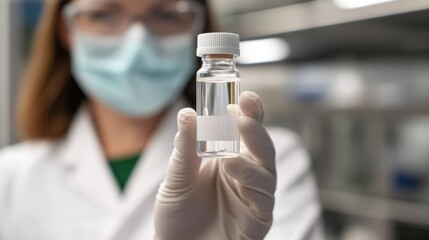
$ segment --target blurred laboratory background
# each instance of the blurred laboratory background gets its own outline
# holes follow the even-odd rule
[[[312,158],[312,165],[317,179],[326,239],[352,240],[429,239],[429,0],[211,0],[218,30],[240,33],[242,55],[239,59],[243,90],[253,90],[262,97],[266,111],[265,125],[289,127],[300,135]],[[0,5],[0,147],[18,140],[14,131],[13,111],[16,93],[29,50],[34,29],[43,4],[43,0],[1,0]]]

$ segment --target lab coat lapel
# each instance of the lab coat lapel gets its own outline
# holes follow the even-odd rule
[[[129,239],[135,232],[141,223],[142,218],[152,217],[155,197],[159,186],[164,177],[167,165],[172,151],[174,147],[174,138],[177,131],[177,124],[176,120],[178,111],[186,105],[185,101],[181,99],[169,109],[142,155],[142,157],[133,173],[125,191],[125,212],[121,219],[107,232],[108,239],[114,240]],[[153,231],[153,221],[151,220],[145,223],[145,227]]]
[[[129,182],[125,194],[126,203],[132,205],[139,204],[142,200],[142,198],[150,196],[157,191],[159,185],[163,179],[170,155],[174,147],[174,137],[177,132],[177,124],[176,120],[178,111],[182,108],[187,106],[184,100],[180,100],[168,110],[165,116],[142,154],[142,156]]]
[[[95,128],[92,123],[90,113],[88,107],[84,105],[78,111],[69,131],[58,153],[58,157],[64,164],[65,169],[70,185],[88,197],[92,201],[109,209],[116,209],[119,205],[119,191],[112,177],[100,144],[96,135]]]

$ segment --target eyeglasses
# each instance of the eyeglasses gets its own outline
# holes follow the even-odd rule
[[[72,2],[66,5],[63,13],[68,25],[74,29],[99,35],[118,35],[123,33],[135,22],[142,22],[145,27],[151,32],[159,36],[166,36],[179,35],[185,33],[196,33],[202,30],[204,19],[203,15],[204,13],[203,7],[198,2],[190,1],[161,1],[156,5],[146,14],[140,17],[131,16],[122,10],[102,3],[98,4],[93,3],[89,4]]]

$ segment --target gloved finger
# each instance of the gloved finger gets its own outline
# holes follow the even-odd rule
[[[162,194],[170,196],[176,196],[181,195],[187,192],[192,188],[196,181],[201,163],[201,159],[196,154],[196,112],[190,108],[185,108],[179,111],[177,118],[178,132],[175,137],[174,144],[174,149],[172,155],[171,155],[164,182],[160,190],[162,190]]]
[[[240,94],[239,103],[242,115],[250,117],[256,120],[261,123],[263,122],[264,114],[262,101],[259,96],[255,93],[250,91],[245,91]]]
[[[242,197],[248,201],[248,205],[253,215],[264,221],[266,221],[270,219],[272,219],[272,215],[275,201],[274,195],[267,195],[253,189],[249,188],[245,186],[242,186],[239,190],[240,195],[242,195]]]
[[[264,229],[269,228],[272,222],[271,214],[269,209],[272,204],[273,197],[257,191],[251,190],[259,194],[258,196],[252,193],[248,194],[246,187],[242,186],[238,180],[228,175],[225,171],[222,166],[219,178],[225,184],[223,188],[226,192],[228,196],[228,201],[233,205],[230,209],[230,213],[226,214],[229,219],[228,224],[229,232],[235,232],[238,228],[240,231],[240,235],[231,235],[230,239],[263,239],[266,233]],[[227,163],[230,159],[222,161]]]
[[[271,174],[276,175],[275,162],[275,150],[274,145],[268,133],[261,123],[250,117],[244,116],[239,116],[238,126],[241,136],[242,141],[246,146],[248,150],[254,157],[255,162],[263,167],[268,170]]]
[[[244,156],[239,157],[230,159],[223,161],[223,171],[231,177],[237,180],[240,184],[240,185],[254,190],[262,193],[268,196],[270,196],[274,194],[276,187],[276,177],[263,167],[256,164],[252,162],[252,160]]]

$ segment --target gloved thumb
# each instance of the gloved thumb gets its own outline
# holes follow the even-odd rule
[[[196,154],[196,112],[190,108],[185,108],[179,111],[177,118],[178,130],[174,140],[174,149],[170,159],[165,178],[159,193],[165,197],[169,198],[183,196],[192,189],[197,179],[199,170],[201,163],[201,159]]]

